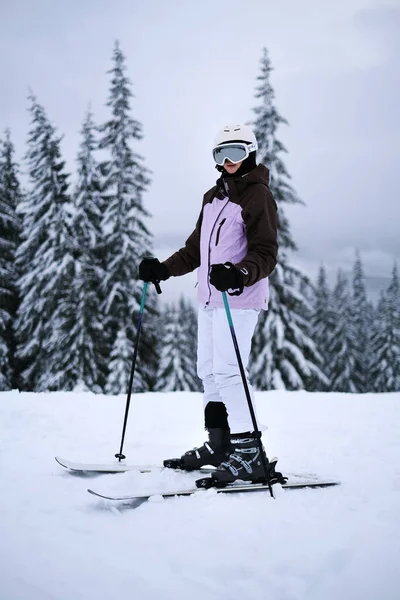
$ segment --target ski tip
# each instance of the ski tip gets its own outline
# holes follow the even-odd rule
[[[87,490],[89,493],[97,498],[100,498],[104,500],[113,501],[127,501],[131,503],[131,502],[136,500],[143,497],[139,496],[108,496],[104,495],[89,488]],[[142,498],[146,501],[149,497],[150,496],[146,495]]]
[[[92,495],[98,498],[100,498],[108,500],[113,500],[113,498],[111,497],[104,496],[104,495],[97,492],[89,488],[86,490]]]

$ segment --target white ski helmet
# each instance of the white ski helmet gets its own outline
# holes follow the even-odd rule
[[[214,147],[215,147],[221,144],[224,144],[235,141],[242,141],[251,146],[251,151],[257,150],[258,144],[255,136],[252,130],[248,126],[244,125],[239,125],[228,125],[223,128],[217,135],[214,142]]]

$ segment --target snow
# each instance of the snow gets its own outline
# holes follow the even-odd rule
[[[99,396],[88,393],[0,393],[0,600],[108,600],[112,598],[131,598],[145,600],[254,600],[394,600],[399,598],[400,574],[400,394],[358,395],[274,391],[256,394],[260,419],[270,425],[264,439],[270,456],[277,454],[282,471],[315,473],[324,478],[340,478],[342,486],[317,490],[278,491],[275,501],[266,493],[229,496],[217,495],[212,491],[196,496],[163,500],[158,495],[135,510],[128,504],[99,500],[85,492],[88,487],[104,492],[157,491],[190,486],[196,476],[165,471],[148,474],[133,472],[113,475],[81,476],[71,474],[53,461],[56,454],[75,461],[110,462],[118,450],[126,398]],[[204,441],[201,394],[183,392],[133,395],[125,448],[129,463],[158,463]]]

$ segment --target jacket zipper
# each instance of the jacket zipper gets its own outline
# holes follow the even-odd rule
[[[209,279],[210,263],[211,245],[211,241],[214,230],[217,223],[225,207],[226,207],[229,202],[229,196],[226,202],[219,213],[215,221],[211,230],[208,246],[208,262],[207,277],[207,281],[209,292],[209,297],[207,303],[206,301],[206,306],[210,303],[211,295],[211,289]]]
[[[226,222],[226,218],[224,218],[221,222],[218,228],[216,237],[216,241],[215,245],[217,246],[219,242],[220,235],[221,229],[224,223]]]

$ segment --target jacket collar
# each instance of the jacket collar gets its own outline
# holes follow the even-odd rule
[[[224,187],[228,189],[228,194],[232,199],[243,194],[247,187],[254,184],[261,184],[269,186],[269,169],[261,163],[250,172],[240,177],[233,177],[225,178],[221,177],[216,184],[219,186],[218,182],[222,179]]]

